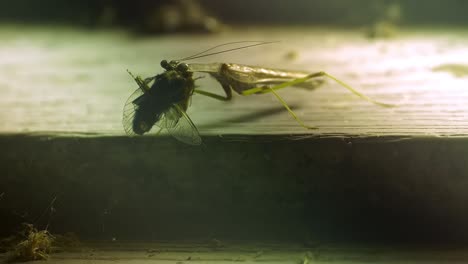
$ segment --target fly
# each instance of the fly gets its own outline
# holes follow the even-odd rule
[[[196,127],[186,112],[188,108],[191,96],[195,93],[219,100],[227,101],[232,99],[232,91],[245,96],[256,94],[272,93],[292,116],[298,124],[307,129],[316,129],[316,127],[308,126],[294,113],[283,99],[278,95],[277,90],[292,86],[315,87],[321,82],[316,78],[323,77],[331,79],[361,98],[375,104],[385,107],[391,107],[392,105],[379,102],[370,98],[333,76],[323,71],[312,73],[274,69],[230,63],[193,63],[188,64],[185,61],[236,50],[273,43],[274,42],[250,42],[251,44],[240,47],[214,52],[217,47],[247,42],[243,41],[224,44],[214,47],[192,56],[179,60],[162,60],[160,64],[165,71],[152,77],[144,79],[129,72],[139,87],[127,100],[124,107],[123,120],[124,129],[128,135],[142,135],[150,131],[155,125],[160,128],[159,132],[165,128],[173,137],[182,142],[193,145],[200,145],[202,140]],[[210,75],[218,81],[225,92],[224,96],[198,89],[195,85],[194,73],[205,73]]]

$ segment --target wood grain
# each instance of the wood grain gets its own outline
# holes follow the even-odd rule
[[[405,137],[468,136],[468,80],[467,76],[449,72],[451,68],[442,65],[458,65],[463,68],[468,57],[468,31],[449,29],[422,29],[403,31],[396,39],[373,41],[366,39],[364,32],[321,28],[265,28],[237,29],[217,35],[185,35],[137,37],[121,32],[88,31],[70,28],[51,28],[16,26],[1,26],[0,31],[0,133],[46,133],[55,134],[68,133],[102,135],[124,135],[121,120],[123,103],[136,87],[126,70],[146,76],[161,72],[159,61],[163,59],[175,59],[193,54],[217,44],[242,40],[282,40],[279,43],[201,59],[196,62],[229,62],[310,71],[326,70],[372,98],[399,106],[389,109],[373,105],[353,95],[332,81],[313,92],[298,88],[285,89],[279,92],[307,124],[320,127],[316,130],[305,130],[296,123],[271,94],[246,97],[236,96],[232,102],[221,102],[195,95],[188,113],[203,135],[273,135],[277,134],[319,136],[392,136]],[[206,90],[222,92],[218,84],[208,77],[198,81],[198,85]]]
[[[259,263],[291,264],[296,263],[360,263],[364,262],[381,263],[438,263],[442,262],[463,263],[468,257],[464,247],[436,249],[411,246],[407,247],[360,246],[354,245],[318,245],[314,247],[306,247],[295,244],[234,242],[228,243],[219,248],[213,247],[208,244],[189,242],[180,242],[176,244],[167,242],[150,243],[146,242],[125,242],[115,241],[113,242],[87,242],[80,247],[63,252],[54,253],[46,263],[104,263],[139,263],[143,264],[150,263]]]

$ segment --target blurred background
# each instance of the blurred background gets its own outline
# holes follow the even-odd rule
[[[229,24],[314,24],[349,25],[360,26],[382,20],[396,20],[405,25],[438,24],[453,24],[464,25],[468,23],[468,17],[466,13],[468,2],[461,0],[431,0],[422,2],[418,0],[356,0],[352,1],[342,0],[293,0],[289,1],[277,0],[247,0],[227,1],[205,0],[139,0],[135,1],[117,0],[70,0],[66,1],[56,0],[35,1],[29,0],[7,1],[3,0],[0,4],[0,19],[4,21],[56,23],[66,23],[92,27],[103,26],[112,26],[135,27],[141,30],[157,32],[180,30],[191,30],[214,31],[218,29],[218,22]]]

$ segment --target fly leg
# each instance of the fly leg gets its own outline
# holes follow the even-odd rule
[[[147,84],[154,80],[156,77],[157,76],[152,76],[154,77],[149,77],[144,79],[143,82]]]
[[[242,95],[249,95],[253,94],[273,92],[277,90],[292,86],[298,85],[307,81],[313,78],[326,77],[331,79],[350,91],[354,94],[367,101],[380,106],[385,107],[393,107],[396,105],[380,102],[375,100],[367,96],[356,90],[347,84],[333,76],[325,72],[321,71],[316,73],[310,74],[302,78],[295,79],[291,81],[280,84],[273,87],[258,87],[246,90],[242,92]]]
[[[222,84],[222,86],[226,94],[226,96],[223,96],[209,92],[197,89],[194,90],[194,93],[197,93],[211,98],[223,101],[230,101],[232,98],[232,91],[230,86],[226,84]]]
[[[139,76],[134,76],[128,69],[127,71],[143,91],[144,92],[146,92],[150,90],[150,88],[148,85],[151,81],[155,79],[157,77],[153,77],[145,78],[144,80]]]

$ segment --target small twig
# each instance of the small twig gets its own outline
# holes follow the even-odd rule
[[[37,223],[50,209],[50,216],[47,223],[45,230],[47,231],[50,223],[53,211],[53,207],[55,202],[56,201],[58,196],[55,196],[52,200],[49,205],[43,212],[36,220],[34,223],[34,225],[35,227]]]

